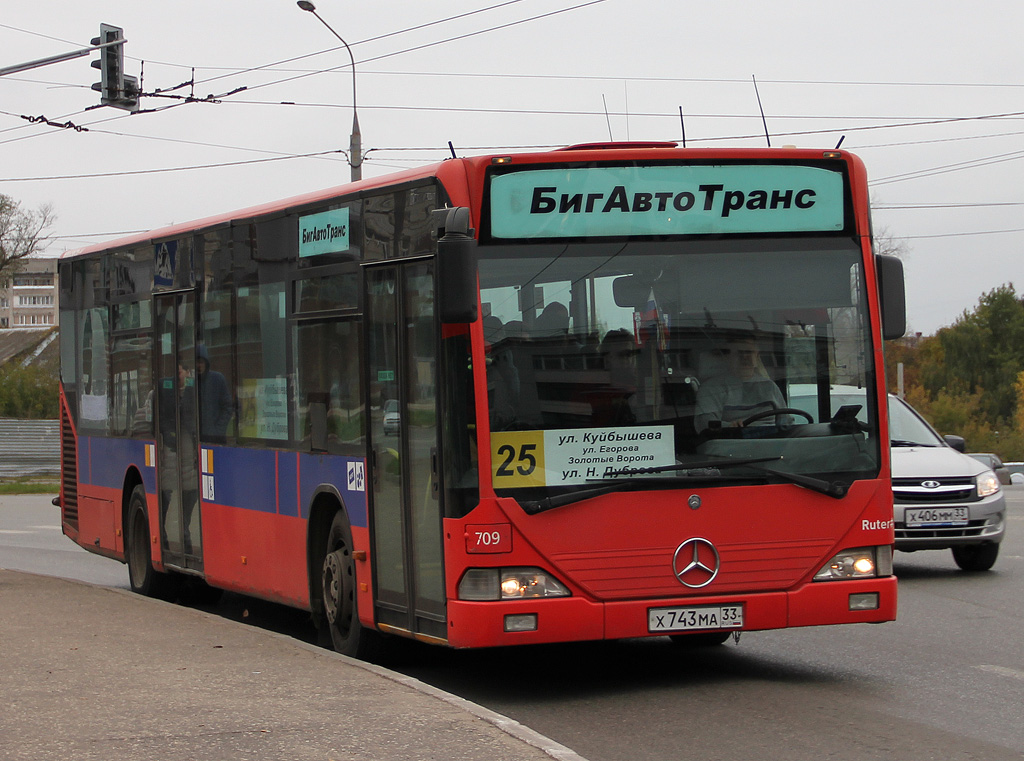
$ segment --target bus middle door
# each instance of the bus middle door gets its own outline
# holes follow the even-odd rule
[[[179,569],[202,571],[203,561],[199,495],[198,404],[196,378],[195,313],[195,293],[188,291],[154,295],[158,336],[156,404],[158,427],[157,463],[161,546],[164,562]]]

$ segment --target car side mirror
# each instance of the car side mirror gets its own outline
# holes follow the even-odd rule
[[[966,447],[964,438],[957,435],[944,435],[943,438],[947,444],[957,451],[965,454]]]

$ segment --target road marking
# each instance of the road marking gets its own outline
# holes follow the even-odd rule
[[[0,534],[8,535],[23,534],[30,534],[35,532],[23,530],[8,530],[0,529]]]
[[[1024,681],[1024,671],[995,665],[979,665],[979,669],[987,672],[1009,677]]]
[[[37,526],[30,526],[29,528],[37,530],[61,530],[61,526],[49,525],[39,525]]]

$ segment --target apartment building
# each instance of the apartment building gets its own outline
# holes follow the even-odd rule
[[[57,258],[37,258],[22,260],[17,272],[6,274],[0,281],[0,329],[26,329],[51,327],[57,325],[58,302],[57,293]]]

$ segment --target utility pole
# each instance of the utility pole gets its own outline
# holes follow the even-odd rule
[[[344,46],[350,57],[352,72],[353,120],[350,140],[349,161],[351,168],[351,180],[356,181],[362,178],[361,166],[362,162],[361,145],[361,135],[358,121],[356,97],[356,67],[353,54],[348,44],[316,11],[315,5],[307,0],[298,0],[297,4],[302,10],[312,13]]]

